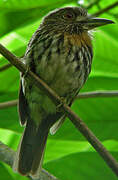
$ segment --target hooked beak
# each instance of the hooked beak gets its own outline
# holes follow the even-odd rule
[[[93,29],[97,27],[102,26],[109,24],[113,24],[115,23],[111,20],[100,18],[87,18],[87,20],[83,22],[85,28],[87,28],[89,30]]]

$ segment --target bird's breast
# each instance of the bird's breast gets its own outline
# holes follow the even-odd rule
[[[28,60],[29,64],[32,65],[32,61],[34,61],[35,70],[38,75],[53,89],[61,96],[65,96],[66,94],[71,93],[70,94],[80,89],[86,80],[90,72],[91,66],[92,53],[91,52],[91,47],[89,47],[89,38],[87,37],[84,39],[81,37],[77,35],[68,35],[70,34],[58,35],[57,33],[57,35],[45,38],[40,39],[36,46],[34,46],[30,53],[29,57],[27,57],[31,60]],[[84,41],[86,38],[86,45],[84,45]]]

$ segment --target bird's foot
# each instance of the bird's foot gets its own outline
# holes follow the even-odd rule
[[[61,112],[63,110],[61,109],[62,107],[66,102],[66,101],[64,97],[61,97],[61,103],[56,106],[56,110],[57,112]]]
[[[28,73],[30,69],[28,66],[27,68],[24,74],[23,73],[23,78],[26,78]]]

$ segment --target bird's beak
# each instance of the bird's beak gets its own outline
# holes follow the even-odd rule
[[[111,24],[115,23],[111,20],[100,18],[87,18],[86,22],[85,20],[83,24],[85,25],[83,26],[85,27],[89,30],[93,29],[97,27],[102,26],[109,24]]]

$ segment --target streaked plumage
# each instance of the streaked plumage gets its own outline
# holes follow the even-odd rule
[[[62,8],[52,12],[45,17],[37,30],[32,37],[29,43],[24,57],[24,61],[28,68],[29,68],[48,84],[59,96],[63,97],[68,105],[72,104],[73,100],[80,90],[86,81],[91,70],[92,56],[93,58],[92,48],[91,37],[88,31],[93,28],[97,26],[103,25],[103,22],[93,19],[92,20],[88,18],[86,10],[82,8],[78,7],[68,7],[66,8]],[[47,95],[28,81],[23,77],[21,77],[21,85],[19,97],[19,110],[20,120],[22,125],[26,124],[26,126],[22,141],[19,148],[14,164],[14,169],[18,170],[22,175],[31,175],[37,178],[39,174],[39,170],[41,167],[44,153],[45,145],[50,128],[63,116],[63,112],[58,112],[56,107],[53,103],[51,99],[47,97]],[[106,20],[106,24],[109,22]],[[98,24],[96,26],[96,20]]]

